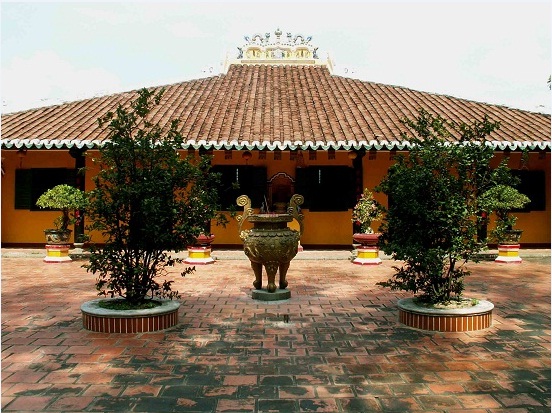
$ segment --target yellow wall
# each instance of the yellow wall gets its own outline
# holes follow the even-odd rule
[[[352,233],[351,210],[340,212],[314,212],[304,209],[304,231],[301,241],[301,245],[352,245]],[[296,161],[290,161],[290,151],[282,151],[281,160],[274,160],[275,154],[271,152],[266,152],[266,159],[259,159],[259,151],[252,151],[252,158],[246,162],[242,157],[243,151],[233,151],[231,159],[225,159],[224,151],[214,151],[213,165],[241,165],[262,166],[267,168],[267,180],[279,173],[285,173],[295,179],[295,170],[297,165]],[[243,245],[239,237],[237,221],[229,217],[230,223],[224,228],[213,226],[211,231],[215,236],[214,245]],[[316,160],[310,160],[308,151],[303,151],[304,166],[341,165],[352,166],[352,162],[347,156],[347,151],[336,151],[335,159],[329,159],[327,152],[318,152]],[[299,228],[295,221],[288,226],[295,229]],[[252,226],[244,222],[243,229],[248,229]],[[240,216],[243,210],[238,209],[238,213]]]
[[[516,170],[525,168],[529,170],[546,170],[545,177],[546,205],[545,211],[517,212],[514,214],[518,219],[514,228],[524,230],[520,242],[523,244],[541,244],[545,243],[550,244],[551,236],[551,178],[550,174],[551,166],[551,156],[550,152],[540,154],[535,152],[530,153],[526,163],[523,162],[521,153],[514,153],[509,156],[508,168]],[[500,153],[495,156],[495,162],[498,163],[505,156]],[[492,221],[488,229],[490,231],[494,226],[494,221]]]
[[[37,244],[44,243],[43,229],[52,227],[53,221],[59,214],[55,212],[42,211],[14,210],[15,169],[20,167],[17,151],[2,150],[4,173],[1,183],[2,221],[1,235],[3,244]],[[302,245],[333,245],[350,246],[352,242],[351,210],[340,212],[311,212],[305,209],[304,232],[301,241]],[[516,227],[524,230],[522,243],[541,244],[550,244],[550,205],[550,152],[541,157],[538,153],[531,153],[527,168],[546,171],[546,211],[516,214],[519,218]],[[274,152],[267,152],[265,160],[259,159],[259,151],[252,151],[252,158],[246,162],[241,156],[244,151],[232,151],[232,159],[225,159],[225,151],[214,151],[213,165],[250,165],[267,167],[267,179],[278,173],[283,172],[295,178],[296,161],[290,161],[290,151],[282,151],[281,160],[274,160]],[[75,161],[69,154],[68,150],[29,150],[22,160],[21,168],[67,167],[74,168]],[[363,161],[364,168],[363,179],[364,186],[372,190],[379,184],[392,163],[389,152],[383,151],[371,155],[367,153]],[[225,228],[212,226],[212,231],[215,236],[214,245],[230,245],[241,246],[242,242],[239,237],[237,223],[234,218],[229,217],[230,222]],[[309,160],[309,152],[303,152],[304,166],[327,165],[343,165],[352,166],[352,162],[347,156],[347,151],[336,151],[336,159],[328,159],[328,152],[317,152],[317,160]],[[91,179],[97,172],[96,166],[92,164],[91,159],[87,159],[86,189],[90,190],[93,185]],[[515,153],[511,155],[509,166],[513,169],[519,169],[521,154]],[[386,200],[384,194],[374,194],[377,200],[386,206]],[[100,234],[92,234],[92,241],[102,242]],[[504,156],[500,153],[496,157],[495,164]],[[372,226],[376,231],[379,226],[379,222],[374,222]],[[88,157],[93,157],[95,152],[89,150]],[[237,207],[240,215],[243,211]],[[248,224],[244,224],[244,229],[248,228]],[[291,227],[298,227],[294,222]]]
[[[40,211],[18,210],[14,209],[15,197],[15,170],[31,168],[75,168],[75,161],[69,154],[68,150],[62,151],[28,150],[23,158],[18,158],[18,151],[2,150],[2,162],[5,173],[2,177],[2,197],[1,201],[2,209],[2,226],[1,231],[2,243],[45,243],[45,238],[43,230],[54,227],[53,222],[61,213],[52,211]]]

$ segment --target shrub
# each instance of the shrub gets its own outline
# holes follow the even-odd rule
[[[409,156],[399,156],[377,189],[387,195],[389,203],[381,228],[382,235],[380,241],[383,251],[404,263],[402,267],[394,266],[396,272],[392,278],[378,285],[419,294],[419,300],[431,303],[441,303],[460,298],[464,288],[463,281],[469,272],[464,265],[487,245],[476,239],[482,213],[479,197],[484,191],[511,178],[505,162],[493,170],[490,165],[494,150],[485,144],[485,137],[499,127],[499,123],[491,122],[486,118],[469,124],[456,124],[422,110],[415,120],[404,119],[411,133],[402,136],[413,144]]]
[[[182,158],[177,151],[182,148],[183,139],[177,128],[178,122],[174,121],[165,128],[152,123],[150,113],[161,100],[162,94],[142,89],[135,100],[127,108],[119,106],[115,113],[108,113],[98,120],[101,126],[106,125],[110,139],[101,147],[99,159],[93,160],[100,165],[100,172],[94,177],[95,189],[91,191],[89,217],[92,222],[90,229],[101,231],[106,239],[105,246],[92,248],[87,270],[98,275],[96,286],[100,294],[123,297],[132,304],[138,304],[150,298],[178,298],[178,292],[171,289],[172,280],[157,281],[159,277],[167,274],[167,268],[181,262],[169,254],[184,250],[203,231],[214,217],[218,223],[224,223],[224,217],[216,212],[218,208],[216,187],[217,175],[210,173],[210,158],[202,157],[198,160],[192,157]],[[192,266],[181,272],[182,277],[195,270]]]

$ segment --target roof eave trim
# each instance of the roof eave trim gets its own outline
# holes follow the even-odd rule
[[[289,140],[279,141],[250,141],[236,139],[219,141],[202,139],[198,140],[191,139],[181,145],[183,149],[232,150],[266,150],[270,151],[281,150],[361,150],[409,150],[414,146],[410,141],[364,140],[355,141],[349,140],[327,142],[320,140],[293,141]],[[97,149],[105,144],[107,140],[87,140],[65,139],[61,140],[35,139],[1,139],[0,148],[5,149],[70,149],[74,147],[81,149]],[[496,150],[521,151],[525,150],[550,151],[552,145],[550,141],[488,141],[484,144]]]

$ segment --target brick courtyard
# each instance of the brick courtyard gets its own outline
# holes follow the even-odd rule
[[[375,286],[392,275],[394,262],[384,259],[382,266],[356,266],[348,261],[344,251],[302,252],[292,261],[288,276],[292,299],[281,302],[261,302],[251,299],[253,274],[242,251],[212,253],[220,259],[214,265],[198,266],[195,273],[182,279],[175,275],[175,287],[182,295],[179,325],[163,332],[136,334],[95,334],[81,328],[80,304],[95,297],[94,276],[81,269],[82,261],[60,264],[43,264],[41,252],[18,254],[2,249],[2,411],[81,412],[382,412],[550,412],[550,249],[525,257],[522,265],[485,262],[470,265],[473,274],[466,281],[466,296],[494,302],[493,326],[485,331],[461,333],[423,332],[398,325],[396,301],[409,295]]]

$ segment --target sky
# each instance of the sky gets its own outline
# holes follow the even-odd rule
[[[377,2],[368,0],[352,2],[322,1],[237,2],[181,1],[168,3],[156,2],[27,2],[2,0],[0,4],[1,62],[0,94],[2,101],[1,112],[6,113],[153,86],[166,85],[218,74],[226,56],[237,58],[238,48],[245,44],[244,36],[275,31],[312,36],[311,44],[319,48],[319,57],[325,58],[329,55],[335,66],[334,74],[536,112],[551,113],[551,93],[550,89],[552,4],[549,0],[532,1],[395,1]]]

